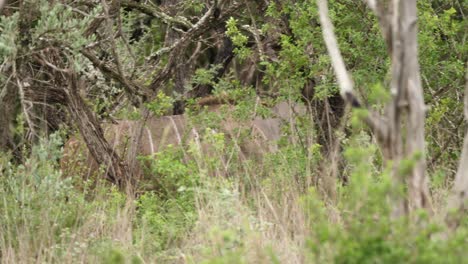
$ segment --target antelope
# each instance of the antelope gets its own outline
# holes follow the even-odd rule
[[[148,156],[162,151],[171,146],[186,146],[190,143],[198,146],[203,155],[215,155],[210,148],[209,144],[201,140],[203,134],[207,131],[214,133],[223,133],[227,139],[235,142],[241,159],[260,159],[265,153],[274,152],[277,148],[276,142],[281,136],[281,129],[282,123],[291,119],[294,113],[305,113],[304,108],[293,106],[283,102],[272,108],[273,117],[264,119],[257,117],[242,123],[234,121],[230,119],[224,120],[219,124],[219,132],[209,127],[204,131],[192,124],[189,118],[185,115],[177,115],[157,117],[151,117],[146,120],[142,131],[137,131],[142,121],[120,120],[115,124],[107,124],[103,126],[105,137],[122,159],[126,157],[129,147],[137,135],[141,135],[137,152],[139,156]],[[73,137],[64,145],[64,152],[61,164],[65,175],[75,172],[80,167],[85,170],[83,176],[88,177],[98,169],[98,165],[87,150],[83,140]],[[239,142],[239,128],[247,129],[250,135],[248,139]],[[209,112],[219,112],[219,105],[209,106]],[[84,156],[80,159],[76,159],[80,154]],[[141,167],[137,173],[141,175]]]

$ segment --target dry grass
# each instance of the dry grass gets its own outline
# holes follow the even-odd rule
[[[66,180],[48,160],[34,160],[0,180],[0,209],[7,210],[0,218],[0,263],[198,263],[285,263],[289,264],[333,262],[341,245],[332,240],[320,245],[321,256],[311,256],[310,242],[317,243],[317,230],[326,226],[349,232],[338,238],[350,243],[347,239],[362,235],[358,232],[346,230],[347,226],[361,227],[368,218],[360,218],[368,205],[377,202],[374,209],[386,205],[388,196],[380,196],[379,182],[372,178],[380,173],[373,163],[373,159],[364,155],[362,159],[369,170],[364,170],[362,190],[359,184],[338,187],[337,196],[332,199],[326,196],[329,190],[337,189],[336,181],[324,181],[332,174],[326,169],[330,163],[311,150],[305,154],[299,145],[285,143],[279,152],[265,155],[263,162],[255,161],[237,160],[239,146],[230,148],[220,148],[232,157],[230,167],[226,169],[224,161],[205,156],[201,153],[195,153],[194,167],[188,169],[192,174],[187,177],[200,177],[193,190],[192,208],[175,214],[171,209],[188,200],[178,200],[179,191],[175,191],[165,198],[173,202],[165,206],[166,200],[153,200],[163,206],[153,208],[139,203],[141,197],[132,198],[100,184],[86,183],[77,184]],[[441,215],[445,215],[445,203],[448,187],[438,187],[433,189],[436,222],[444,226]],[[312,207],[304,201],[309,188],[314,186],[317,191]],[[172,223],[169,213],[178,218],[188,214],[195,214],[191,220]],[[157,223],[143,222],[141,214],[146,212],[150,220],[159,219]],[[360,200],[362,193],[368,193],[378,200]],[[386,216],[372,215],[370,224],[374,224]],[[345,171],[352,171],[364,163],[347,166]],[[178,173],[171,170],[173,163],[167,162],[168,173]],[[313,146],[313,137],[306,139]],[[451,236],[437,236],[447,240]],[[316,212],[322,205],[325,210]],[[42,179],[38,182],[32,175]],[[352,188],[349,193],[344,188]]]

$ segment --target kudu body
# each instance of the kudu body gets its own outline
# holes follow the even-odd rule
[[[140,140],[137,151],[138,156],[147,156],[162,151],[170,145],[175,146],[185,146],[189,144],[198,144],[202,155],[212,156],[216,155],[212,150],[210,144],[203,141],[203,135],[208,131],[215,133],[223,133],[226,139],[231,141],[237,147],[240,159],[260,159],[266,153],[276,151],[276,142],[281,136],[281,125],[291,119],[295,113],[304,113],[304,109],[296,106],[292,107],[286,103],[280,103],[272,109],[273,117],[264,119],[256,117],[244,122],[234,121],[229,118],[218,123],[218,129],[204,129],[203,125],[199,126],[192,124],[186,115],[177,115],[158,117],[151,117],[144,121],[121,120],[114,124],[107,124],[103,126],[105,137],[120,157],[128,161],[129,145],[138,142],[134,139],[140,134]],[[65,144],[62,162],[62,169],[65,174],[76,173],[79,168],[79,174],[86,177],[98,170],[98,165],[87,150],[83,140],[72,138]],[[248,138],[239,141],[239,129],[246,129],[249,134]],[[219,111],[219,106],[210,106],[209,111],[215,112]],[[139,122],[145,122],[141,132]],[[139,168],[136,173],[142,174]]]

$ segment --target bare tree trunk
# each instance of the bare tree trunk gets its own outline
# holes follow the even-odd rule
[[[400,4],[401,20],[401,26],[400,33],[402,37],[403,45],[403,56],[402,63],[404,67],[403,76],[405,83],[403,89],[403,94],[407,96],[408,110],[406,145],[406,158],[417,160],[408,179],[409,189],[409,197],[410,207],[417,209],[420,208],[431,208],[431,203],[428,178],[426,174],[424,125],[426,108],[424,102],[418,58],[417,33],[417,11],[416,0],[395,1]]]
[[[398,188],[404,185],[405,181],[404,175],[400,175],[399,171],[403,155],[403,144],[401,132],[401,120],[403,96],[404,82],[404,66],[403,61],[404,55],[402,35],[400,34],[401,30],[400,15],[398,6],[393,6],[392,11],[389,15],[388,33],[391,41],[386,43],[391,46],[388,48],[392,63],[391,65],[392,81],[391,79],[390,89],[392,100],[385,109],[389,120],[387,138],[384,145],[382,146],[384,155],[387,161],[392,161],[392,179],[395,187]],[[399,216],[408,212],[408,204],[398,191],[392,197],[394,203],[393,216]]]
[[[448,206],[449,210],[455,210],[461,212],[463,216],[468,210],[468,130],[465,135],[463,147],[460,160],[459,165],[452,190],[451,196],[449,197]],[[465,120],[468,120],[468,70],[465,77],[465,91],[464,110]],[[454,225],[458,225],[455,220]]]

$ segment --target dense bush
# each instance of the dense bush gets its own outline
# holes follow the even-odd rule
[[[397,172],[404,176],[418,159],[426,158],[434,209],[396,217],[393,205],[409,191],[391,178],[391,164],[386,164],[371,132],[361,123],[366,111],[348,111],[344,107],[323,40],[315,0],[259,1],[224,1],[226,6],[236,2],[243,2],[239,9],[219,24],[213,22],[180,51],[172,47],[206,11],[208,1],[175,1],[174,7],[158,5],[172,1],[54,1],[24,1],[20,8],[10,0],[0,19],[0,112],[0,145],[9,152],[0,153],[0,263],[461,263],[468,258],[468,218],[461,212],[456,226],[447,221],[447,198],[458,163],[465,129],[462,104],[463,84],[467,58],[466,32],[467,24],[462,1],[418,1],[419,19],[419,59],[427,109],[426,128],[427,156],[415,155],[401,162]],[[64,135],[60,132],[63,126],[73,130],[76,124],[63,93],[56,92],[70,85],[65,77],[72,70],[86,85],[78,91],[84,107],[99,121],[121,118],[137,120],[145,116],[134,106],[139,103],[156,116],[167,115],[183,96],[193,97],[201,90],[208,89],[213,97],[237,104],[220,107],[219,113],[210,112],[191,97],[184,103],[190,125],[203,127],[200,140],[211,143],[212,153],[205,155],[198,144],[192,141],[183,147],[173,146],[153,155],[137,157],[144,166],[145,175],[135,188],[135,195],[128,195],[98,176],[85,179],[78,173],[88,168],[64,174],[60,165]],[[340,47],[360,97],[376,112],[384,111],[382,106],[389,98],[390,62],[376,19],[361,0],[330,0],[330,12]],[[306,114],[294,113],[284,124],[276,152],[266,153],[262,159],[243,159],[238,144],[252,136],[248,127],[238,129],[238,139],[224,134],[217,128],[227,119],[242,123],[253,117],[272,117],[269,106],[284,100],[309,108]],[[116,16],[104,17],[104,2],[123,3]],[[155,88],[150,85],[172,59],[176,66],[167,71],[167,79]],[[232,43],[231,57],[219,61],[218,47]],[[83,37],[95,21],[102,24],[95,33]],[[306,87],[314,88],[310,97],[303,94]],[[130,94],[131,87],[134,92],[149,92],[144,96]],[[156,4],[135,8],[141,2]]]

